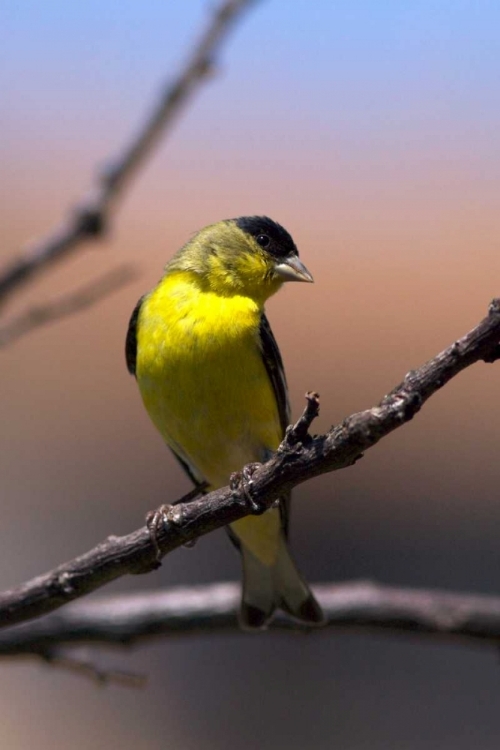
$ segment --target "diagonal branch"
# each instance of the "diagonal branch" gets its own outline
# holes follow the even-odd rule
[[[262,511],[271,506],[274,500],[293,487],[318,475],[350,466],[381,439],[413,418],[428,399],[461,371],[478,361],[495,362],[500,356],[500,300],[493,300],[488,315],[472,330],[418,369],[409,372],[401,383],[372,408],[352,415],[323,435],[311,437],[304,430],[304,422],[309,425],[316,412],[314,394],[309,394],[306,411],[294,428],[288,430],[282,445],[271,459],[253,472],[250,483],[242,478],[231,486],[214,491],[201,498],[170,507],[156,531],[154,540],[146,526],[124,537],[110,537],[92,550],[44,575],[0,595],[0,626],[8,626],[49,612],[127,573],[142,573],[156,567],[157,551],[164,555],[185,543],[244,517],[256,504]]]
[[[87,198],[73,210],[67,220],[50,235],[25,249],[21,255],[0,272],[0,304],[4,302],[6,297],[51,264],[78,248],[83,242],[103,236],[109,227],[111,210],[120,194],[149,156],[179,111],[213,70],[216,57],[229,32],[244,12],[256,0],[224,0],[213,14],[207,27],[194,49],[184,68],[173,82],[167,84],[142,127],[122,152],[100,175],[98,183]]]
[[[64,647],[86,644],[103,645],[135,645],[155,638],[229,632],[242,633],[238,624],[237,611],[240,595],[240,585],[236,583],[217,583],[208,585],[118,595],[75,603],[59,613],[3,630],[0,634],[0,656],[37,655],[49,660]],[[426,636],[432,641],[462,642],[470,646],[497,646],[500,642],[500,597],[431,590],[398,588],[367,581],[352,581],[338,584],[317,584],[313,587],[326,619],[326,627],[364,632]],[[270,630],[299,632],[309,630],[304,624],[296,623],[278,612]]]

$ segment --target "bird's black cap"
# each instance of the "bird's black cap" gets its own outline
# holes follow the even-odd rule
[[[298,250],[290,234],[279,224],[265,216],[251,216],[247,217],[241,217],[234,220],[239,229],[249,234],[268,252],[276,258],[283,258],[293,255],[298,256]]]

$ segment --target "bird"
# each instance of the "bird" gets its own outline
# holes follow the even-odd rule
[[[138,301],[129,322],[125,345],[127,369],[136,378],[142,400],[150,418],[201,494],[228,485],[231,476],[248,464],[266,462],[278,448],[291,418],[287,384],[281,355],[264,310],[265,302],[288,281],[313,282],[312,276],[300,259],[292,237],[281,225],[265,216],[246,216],[217,222],[198,231],[169,261],[158,284]],[[249,515],[227,526],[230,538],[242,554],[243,581],[239,623],[244,630],[265,629],[279,608],[299,621],[315,626],[324,622],[322,610],[292,558],[287,541],[290,510],[290,492],[260,515]]]

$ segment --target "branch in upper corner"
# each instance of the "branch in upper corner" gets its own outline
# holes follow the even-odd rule
[[[261,508],[270,507],[275,500],[297,485],[321,474],[351,466],[366,451],[387,435],[413,418],[428,399],[461,371],[478,361],[491,361],[499,357],[500,325],[500,302],[496,299],[490,306],[488,316],[467,334],[418,369],[409,372],[401,383],[372,408],[352,415],[326,433],[289,446],[284,442],[274,456],[252,473],[252,500]],[[170,513],[167,523],[160,524],[153,541],[148,528],[144,527],[124,537],[111,537],[85,554],[17,588],[0,594],[0,626],[4,627],[47,613],[128,573],[141,573],[156,567],[157,548],[163,555],[211,531],[234,522],[250,513],[250,504],[245,486],[221,488],[193,501],[175,505],[175,512]]]
[[[47,237],[26,248],[23,254],[8,265],[0,274],[0,304],[13,292],[47,266],[72,252],[85,241],[102,237],[109,228],[111,209],[126,185],[144,163],[181,108],[213,69],[216,57],[229,32],[244,12],[256,0],[225,0],[213,14],[205,31],[194,48],[190,57],[178,76],[166,86],[142,127],[116,160],[109,165],[100,176],[99,182],[89,197],[74,209],[67,221]]]
[[[137,271],[133,266],[125,264],[114,269],[97,279],[65,296],[42,305],[34,306],[0,328],[0,348],[12,343],[26,334],[41,326],[60,320],[87,308],[133,281],[138,275]]]
[[[61,658],[61,647],[70,665],[90,672],[94,678],[103,679],[124,674],[120,671],[95,666],[95,660],[87,650],[84,660],[73,654],[69,647],[83,644],[87,646],[136,645],[160,637],[165,638],[216,633],[243,633],[238,624],[237,612],[241,587],[235,583],[214,584],[118,595],[75,603],[59,613],[0,632],[0,656],[16,656],[29,654],[51,659]],[[406,589],[364,581],[351,581],[337,584],[315,584],[313,588],[326,618],[325,628],[381,633],[426,636],[432,641],[460,641],[469,646],[498,646],[500,639],[500,597],[432,590]],[[270,627],[270,631],[308,632],[308,627],[279,613]],[[124,673],[129,681],[132,675]]]

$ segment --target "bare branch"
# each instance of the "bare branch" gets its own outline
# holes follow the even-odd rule
[[[138,274],[137,269],[129,264],[123,264],[97,279],[65,296],[42,305],[34,306],[2,327],[0,327],[0,348],[12,343],[26,334],[37,328],[62,319],[91,306],[97,302],[122,288],[137,278]]]
[[[0,595],[0,626],[5,627],[49,612],[127,573],[144,573],[157,566],[157,547],[162,556],[183,544],[248,515],[251,507],[269,508],[275,499],[293,487],[316,476],[352,465],[371,447],[384,437],[413,418],[428,398],[464,369],[478,361],[494,362],[500,355],[500,300],[495,300],[490,304],[489,314],[470,332],[418,369],[408,373],[403,381],[375,407],[352,415],[323,435],[311,437],[289,446],[286,437],[274,456],[252,473],[251,491],[248,484],[218,489],[198,499],[172,506],[152,540],[149,528],[144,527],[124,537],[110,537],[92,550],[44,575]],[[309,401],[305,412],[293,430],[300,435],[303,420],[308,421],[311,407]],[[250,491],[252,503],[247,499]]]
[[[256,0],[224,0],[214,13],[205,31],[199,40],[185,66],[176,79],[166,85],[157,103],[139,131],[114,162],[110,163],[100,176],[97,185],[88,197],[71,212],[70,218],[50,235],[26,248],[20,257],[9,264],[0,274],[0,303],[4,302],[7,296],[39,272],[76,249],[85,241],[102,237],[109,228],[111,210],[123,190],[146,160],[178,113],[196,90],[213,70],[215,59],[229,32],[244,12]]]
[[[203,586],[185,587],[131,594],[125,594],[78,602],[55,614],[5,630],[0,633],[0,656],[36,655],[53,660],[53,650],[78,644],[109,645],[127,645],[143,643],[153,638],[229,632],[240,633],[237,615],[241,586],[236,583],[217,583]],[[365,632],[427,636],[432,640],[461,642],[471,646],[497,646],[500,642],[500,597],[447,592],[437,590],[403,589],[362,580],[336,584],[318,584],[313,587],[325,615],[327,627]],[[62,657],[78,668],[91,669],[93,676],[101,680],[122,672],[96,668],[88,655],[84,660],[69,655]],[[269,629],[282,631],[307,632],[308,627],[279,613]]]

